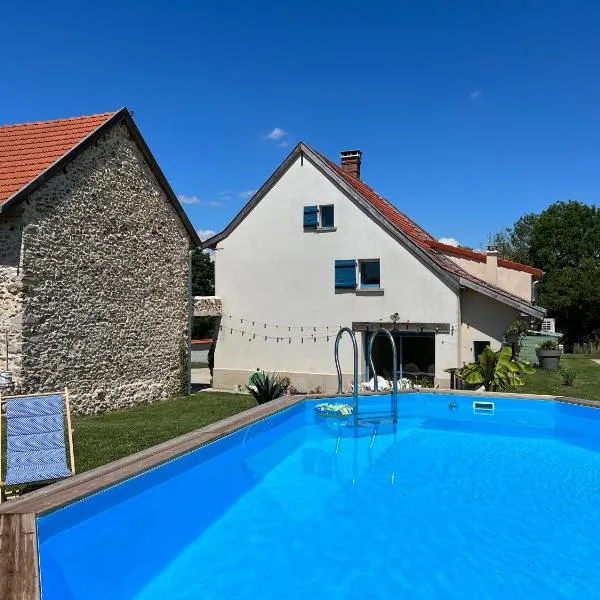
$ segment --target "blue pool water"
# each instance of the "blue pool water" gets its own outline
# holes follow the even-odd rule
[[[212,599],[399,598],[424,599],[597,599],[600,595],[600,500],[600,411],[562,403],[496,398],[494,414],[474,414],[472,397],[420,393],[399,395],[399,423],[396,430],[383,424],[373,436],[373,427],[363,427],[355,437],[351,427],[339,429],[336,421],[314,415],[314,402],[305,402],[124,483],[38,519],[43,600],[130,598],[141,600],[197,598]],[[388,408],[389,397],[361,398],[362,406],[374,410]],[[447,406],[452,399],[459,405],[455,410]]]

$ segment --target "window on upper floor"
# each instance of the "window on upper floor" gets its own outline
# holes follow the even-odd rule
[[[380,277],[380,263],[379,259],[360,260],[353,259],[335,260],[335,289],[373,290],[382,291]]]
[[[303,224],[304,228],[316,230],[321,229],[332,229],[335,227],[334,212],[334,205],[316,205],[312,206],[305,206],[303,214],[304,215]]]
[[[322,205],[319,210],[320,216],[320,228],[330,228],[334,227],[334,205]]]
[[[359,262],[360,280],[360,288],[367,289],[371,289],[380,288],[380,260],[362,260]]]

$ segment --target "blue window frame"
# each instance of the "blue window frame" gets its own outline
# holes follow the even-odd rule
[[[335,289],[352,289],[356,288],[356,260],[352,259],[353,260],[335,260]]]
[[[325,228],[334,228],[334,205],[321,205],[320,208],[320,227]]]
[[[368,289],[380,288],[380,260],[365,260],[360,262],[360,287]]]
[[[304,228],[317,228],[318,224],[318,206],[304,206],[304,218],[303,222]]]

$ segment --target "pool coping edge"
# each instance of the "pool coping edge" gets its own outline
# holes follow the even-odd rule
[[[40,600],[39,558],[36,519],[40,516],[115,485],[215,441],[239,430],[308,400],[338,398],[352,399],[352,394],[324,394],[288,396],[250,409],[126,457],[37,490],[21,498],[0,504],[0,598],[8,600]],[[567,403],[600,409],[600,402],[562,396],[424,388],[419,389],[399,390],[398,394],[413,393],[451,394],[478,397],[502,397]],[[360,395],[388,395],[390,391],[380,391]]]

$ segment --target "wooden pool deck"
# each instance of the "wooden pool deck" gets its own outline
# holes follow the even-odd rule
[[[15,500],[11,500],[0,504],[0,600],[40,600],[39,559],[36,520],[39,516],[114,485],[221,438],[231,433],[309,399],[331,398],[333,394],[290,396],[264,404],[140,452],[35,491]],[[398,394],[416,391],[486,397],[508,397],[556,401],[600,408],[600,402],[558,396],[543,396],[527,394],[513,394],[423,389],[419,390],[401,390]],[[335,398],[352,398],[350,393]],[[390,392],[378,392],[386,395]]]

